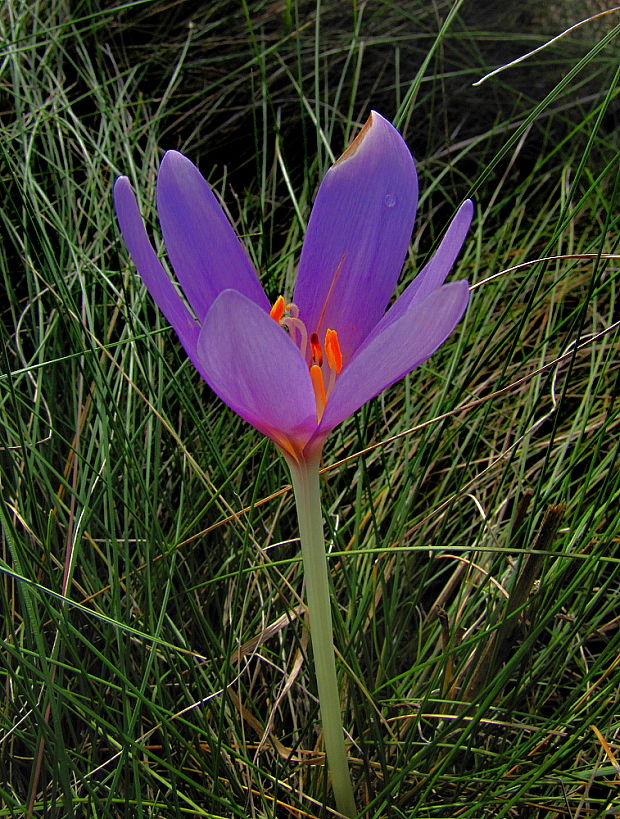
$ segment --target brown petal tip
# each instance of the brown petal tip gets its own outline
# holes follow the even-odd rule
[[[359,149],[373,123],[373,113],[372,111],[365,124],[357,135],[333,165],[335,166],[344,161],[352,158]]]

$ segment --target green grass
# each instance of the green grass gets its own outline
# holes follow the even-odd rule
[[[3,537],[0,558],[0,817],[325,817],[334,815],[323,768],[294,512],[285,466],[271,446],[211,394],[186,359],[131,265],[113,216],[110,187],[118,173],[129,174],[159,247],[153,188],[163,148],[180,148],[198,164],[217,191],[255,260],[269,294],[290,293],[306,220],[319,180],[373,107],[400,125],[417,159],[421,185],[419,216],[400,287],[419,270],[464,196],[476,199],[476,220],[453,275],[473,283],[471,306],[457,332],[429,362],[335,430],[324,451],[324,511],[332,574],[343,711],[361,817],[573,819],[612,816],[620,779],[619,654],[620,529],[618,291],[618,13],[596,19],[475,87],[473,83],[587,16],[581,4],[563,3],[548,20],[538,6],[520,4],[519,20],[464,2],[267,3],[133,3],[102,9],[95,3],[6,1],[0,12],[0,268],[3,282],[0,468]]]

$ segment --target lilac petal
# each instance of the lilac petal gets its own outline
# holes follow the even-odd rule
[[[361,342],[383,314],[395,287],[408,248],[417,204],[417,177],[413,159],[404,141],[396,129],[376,112],[372,112],[361,132],[327,173],[320,186],[310,218],[301,255],[294,301],[310,333],[317,332],[322,340],[327,327],[337,331],[345,362],[349,360]]]
[[[422,301],[432,292],[437,289],[443,284],[453,265],[460,251],[470,226],[473,215],[473,202],[466,199],[457,212],[449,226],[437,250],[431,259],[385,314],[365,340],[364,345],[370,343],[375,336],[383,332],[390,324],[399,319],[418,302]]]
[[[404,302],[400,308],[400,316],[416,302],[424,299],[443,284],[455,261],[460,251],[472,221],[474,209],[473,202],[469,199],[464,201],[451,222],[437,250],[431,259],[402,294],[398,301]]]
[[[216,299],[205,318],[198,342],[198,356],[206,375],[206,380],[219,397],[239,415],[289,451],[300,452],[317,426],[315,399],[308,368],[298,349],[286,332],[266,312],[245,296],[233,290],[224,290]]]
[[[320,426],[319,435],[326,433],[372,398],[399,380],[429,357],[445,340],[452,332],[460,320],[468,303],[469,293],[468,282],[464,280],[444,285],[416,304],[398,320],[391,324],[369,344],[365,345],[342,372],[329,398]]]
[[[194,319],[178,294],[158,258],[148,238],[136,199],[127,177],[121,176],[116,181],[114,188],[114,199],[117,216],[123,237],[132,259],[139,273],[156,304],[175,330],[192,363],[204,377],[202,370],[196,359],[196,348],[199,332],[199,328]]]
[[[177,277],[190,304],[200,322],[205,317],[213,301],[222,290],[231,288],[243,293],[262,307],[269,309],[268,302],[250,259],[206,181],[191,161],[176,151],[168,151],[162,160],[157,183],[157,206],[165,244]]]

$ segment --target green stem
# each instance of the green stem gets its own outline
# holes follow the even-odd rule
[[[321,510],[318,459],[301,463],[287,459],[291,472],[299,525],[312,644],[326,756],[337,808],[345,817],[353,817],[357,815],[345,746],[336,671],[331,610],[331,603]]]

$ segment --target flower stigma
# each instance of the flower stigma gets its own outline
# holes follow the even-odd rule
[[[324,342],[322,346],[317,331],[309,335],[305,324],[299,317],[299,308],[293,303],[286,303],[285,299],[280,295],[273,304],[269,314],[280,326],[287,329],[293,341],[299,347],[301,355],[308,362],[310,377],[315,397],[317,424],[321,421],[329,395],[333,389],[337,375],[341,372],[343,364],[342,352],[339,343],[337,331],[330,328],[326,330]],[[325,359],[327,364],[327,386],[326,388],[323,367]],[[308,359],[308,344],[309,346],[309,362]]]

